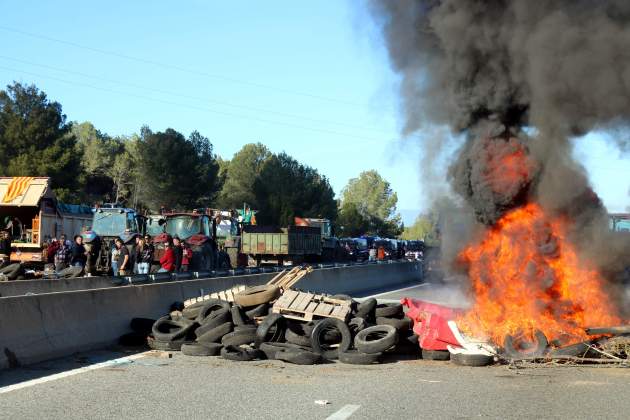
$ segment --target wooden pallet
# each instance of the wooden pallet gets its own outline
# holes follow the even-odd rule
[[[283,289],[288,289],[294,285],[302,278],[313,271],[313,267],[307,266],[305,267],[295,267],[289,271],[284,270],[277,275],[266,284],[271,285],[275,285]]]
[[[212,299],[219,299],[230,302],[234,302],[234,296],[247,288],[243,285],[237,285],[230,289],[212,293],[197,297],[185,300],[184,303],[184,307],[187,307],[195,303]]]
[[[298,291],[287,289],[275,303],[272,310],[275,313],[281,314],[286,318],[294,319],[302,321],[312,321],[314,317],[335,318],[339,319],[345,322],[350,312],[350,301],[334,299],[324,295]]]

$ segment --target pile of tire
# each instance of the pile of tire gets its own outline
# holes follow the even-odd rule
[[[346,322],[335,318],[328,318],[307,322],[286,318],[280,314],[270,313],[271,303],[279,297],[281,292],[276,286],[266,285],[249,288],[235,296],[234,303],[213,299],[196,303],[155,321],[151,326],[147,342],[153,350],[180,351],[187,356],[217,356],[236,361],[247,361],[265,359],[273,359],[300,365],[310,365],[329,360],[338,360],[343,363],[358,364],[380,363],[384,354],[416,354],[420,351],[417,340],[411,329],[412,321],[406,317],[400,304],[378,305],[376,299],[368,299],[361,303],[354,302],[349,296],[338,295],[332,297],[350,300],[352,311]]]

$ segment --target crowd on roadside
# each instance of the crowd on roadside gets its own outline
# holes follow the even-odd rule
[[[111,248],[111,262],[112,274],[123,276],[135,274],[150,274],[155,260],[155,248],[151,235],[138,235],[131,246],[125,245],[121,238],[116,238]],[[46,242],[45,247],[46,262],[57,274],[69,267],[77,267],[84,271],[89,270],[88,261],[95,262],[98,256],[91,254],[90,249],[85,246],[81,235],[76,235],[71,242],[64,233],[58,238],[52,238]],[[173,237],[169,236],[164,244],[164,251],[160,259],[158,272],[187,272],[193,255],[191,246],[177,236]],[[0,248],[5,241],[0,236]]]

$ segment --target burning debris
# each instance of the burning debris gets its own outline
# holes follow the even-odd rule
[[[450,0],[422,0],[399,2],[374,0],[371,8],[383,31],[393,67],[401,76],[402,105],[405,112],[404,134],[410,134],[430,125],[448,125],[454,133],[465,133],[467,139],[448,172],[452,188],[472,208],[484,232],[461,248],[458,260],[467,272],[474,295],[473,308],[457,320],[463,331],[504,347],[518,347],[517,341],[541,342],[543,336],[553,348],[588,340],[585,327],[620,325],[623,306],[608,293],[615,272],[628,267],[627,242],[607,240],[610,234],[604,221],[605,210],[591,189],[581,164],[573,161],[571,143],[573,137],[598,129],[627,127],[630,122],[630,56],[626,51],[630,36],[630,5],[620,1],[552,0],[533,8],[527,0],[460,1]],[[587,249],[583,244],[603,244],[607,249]]]

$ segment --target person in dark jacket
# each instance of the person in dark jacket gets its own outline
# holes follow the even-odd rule
[[[87,261],[88,252],[83,244],[81,235],[75,235],[74,242],[70,251],[70,262],[71,266],[79,267],[84,268]]]
[[[173,252],[175,259],[175,266],[174,271],[176,272],[180,272],[181,270],[183,258],[183,249],[180,238],[178,236],[174,236],[173,239]]]
[[[154,250],[153,246],[150,242],[150,236],[147,235],[139,240],[136,250],[136,257],[138,272],[138,274],[149,274],[151,265],[152,261],[153,263]]]
[[[0,234],[0,267],[4,266],[8,264],[10,260],[11,250],[11,240],[10,235],[8,231],[2,231]]]

